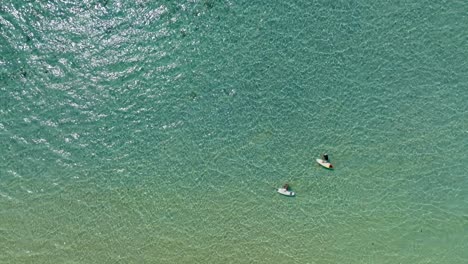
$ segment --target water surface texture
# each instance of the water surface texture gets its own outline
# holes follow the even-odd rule
[[[33,1],[1,0],[0,15],[0,263],[397,263],[468,264],[468,21],[466,1],[308,1],[233,1],[221,0],[157,1],[135,0]],[[327,151],[336,169],[332,171],[319,167],[314,160]],[[287,181],[298,195],[294,199],[277,194],[274,189]]]

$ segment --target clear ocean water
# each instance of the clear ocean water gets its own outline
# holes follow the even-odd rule
[[[33,1],[1,0],[0,15],[0,263],[394,263],[468,263],[468,1],[267,1],[199,0],[159,1],[135,0]],[[336,169],[332,171],[319,167],[314,160],[327,151]],[[294,199],[277,194],[274,189],[287,181],[298,195]]]

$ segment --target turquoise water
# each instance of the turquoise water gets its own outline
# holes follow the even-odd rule
[[[451,263],[468,263],[468,223],[468,66],[467,3],[426,1],[381,3],[373,1],[344,2],[310,1],[281,2],[261,1],[106,1],[5,1],[0,6],[0,216],[0,263]],[[318,167],[313,160],[326,151],[337,169],[331,171]],[[298,195],[294,198],[282,197],[273,190],[287,181]]]

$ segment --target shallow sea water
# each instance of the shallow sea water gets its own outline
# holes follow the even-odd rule
[[[374,1],[343,2],[301,1],[286,3],[239,1],[85,1],[78,3],[63,1],[38,2],[5,0],[0,6],[0,213],[0,263],[406,263],[466,263],[468,238],[468,188],[467,169],[468,125],[467,4],[462,2],[378,3]],[[294,199],[278,195],[274,189],[287,181],[298,195]],[[319,167],[314,160],[327,151],[336,169],[332,171]]]

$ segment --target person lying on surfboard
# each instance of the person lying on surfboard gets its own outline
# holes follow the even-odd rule
[[[326,153],[321,155],[321,159],[316,159],[317,162],[322,166],[329,169],[333,169],[334,168],[332,164],[331,164],[329,160],[328,153],[327,155]]]

